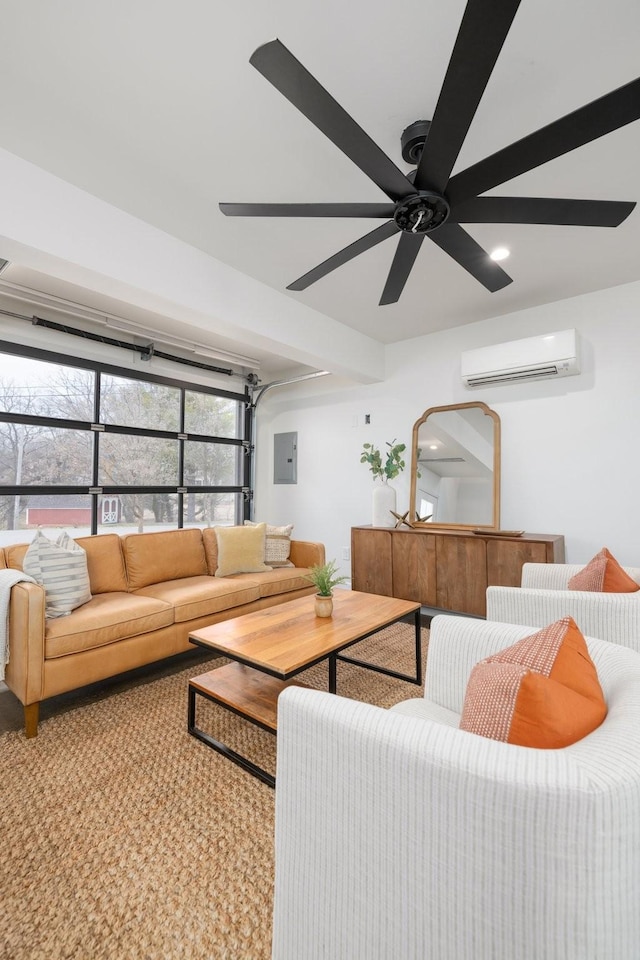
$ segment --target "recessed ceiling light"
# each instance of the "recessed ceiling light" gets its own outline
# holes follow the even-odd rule
[[[495,261],[500,261],[506,259],[510,254],[509,248],[504,247],[496,247],[490,254],[491,259]]]
[[[433,450],[437,450],[438,448],[437,444],[431,444],[429,447],[429,449]]]

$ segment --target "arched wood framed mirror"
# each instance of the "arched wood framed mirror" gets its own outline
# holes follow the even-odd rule
[[[412,463],[410,501],[411,525],[416,527],[429,526],[466,529],[473,528],[500,529],[500,419],[497,413],[480,401],[428,408],[414,426],[412,437]]]

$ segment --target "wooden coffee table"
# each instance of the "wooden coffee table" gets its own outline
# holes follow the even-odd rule
[[[196,723],[196,696],[203,696],[275,735],[277,727],[277,698],[284,688],[292,684],[303,685],[291,678],[323,660],[328,660],[328,690],[335,694],[337,683],[337,660],[346,662],[418,685],[422,683],[422,657],[419,603],[354,591],[338,590],[334,593],[334,610],[331,618],[318,618],[314,612],[314,596],[304,597],[194,631],[189,636],[190,642],[223,654],[233,662],[191,679],[188,688],[188,732],[271,786],[276,786],[274,776],[198,727]],[[415,621],[415,675],[407,675],[386,667],[345,656],[341,651],[412,613]]]

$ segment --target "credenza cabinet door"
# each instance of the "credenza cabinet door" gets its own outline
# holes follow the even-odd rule
[[[394,597],[422,603],[431,606],[435,605],[437,593],[436,580],[436,540],[432,537],[417,537],[409,531],[398,530],[392,537],[393,585]]]
[[[486,558],[486,544],[484,540],[473,536],[466,537],[435,536],[437,563],[437,593],[435,606],[443,609],[457,611],[484,617],[486,610],[486,593],[487,581]]]
[[[520,586],[522,566],[526,562],[546,563],[553,562],[553,551],[549,557],[549,543],[541,542],[507,540],[501,541],[496,538],[487,541],[487,578],[489,584],[501,586]]]
[[[390,530],[353,528],[351,538],[352,590],[386,596],[397,596],[393,591],[392,537]]]

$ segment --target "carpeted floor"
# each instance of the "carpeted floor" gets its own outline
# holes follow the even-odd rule
[[[41,722],[37,739],[27,740],[17,729],[0,733],[0,861],[0,957],[5,960],[266,960],[270,955],[273,860],[274,791],[186,733],[186,691],[188,679],[224,662],[203,659],[164,666],[131,680],[110,682],[104,688],[66,698],[65,705]],[[275,769],[275,738],[198,697],[197,724],[270,769]],[[385,706],[418,694],[418,687],[345,664],[338,664],[338,692],[343,695]],[[413,625],[397,624],[352,648],[352,654],[412,672]],[[305,683],[327,689],[326,662],[300,676]]]

